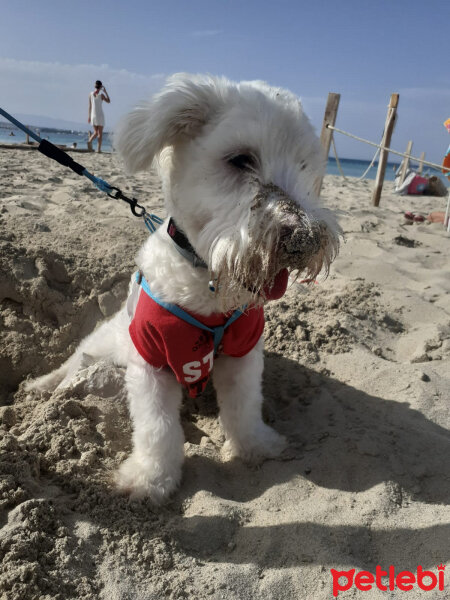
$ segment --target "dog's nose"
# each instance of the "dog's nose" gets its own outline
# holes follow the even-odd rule
[[[280,229],[279,236],[280,241],[282,242],[287,239],[291,238],[295,229],[295,225],[282,225]]]
[[[287,254],[292,255],[309,254],[307,255],[312,256],[321,250],[324,228],[319,222],[297,222],[296,224],[282,225],[280,229],[279,237],[280,249]]]

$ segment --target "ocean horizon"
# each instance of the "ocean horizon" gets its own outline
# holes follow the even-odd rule
[[[69,151],[74,143],[78,149],[87,149],[88,132],[71,130],[62,130],[44,127],[40,128],[29,126],[30,129],[38,134],[42,139],[46,139],[56,145],[66,146]],[[346,158],[339,158],[344,176],[360,178],[372,161],[362,159]],[[26,139],[25,134],[19,129],[7,123],[0,122],[0,144],[20,144],[25,143]],[[400,161],[388,161],[384,179],[392,182],[395,178],[395,172],[399,166]],[[326,172],[326,174],[340,176],[342,175],[339,169],[335,158],[329,156]],[[104,132],[103,136],[102,151],[107,152],[112,152],[112,136],[110,132]],[[450,184],[449,180],[443,176],[441,172],[424,166],[423,173],[426,174],[439,176],[447,188]],[[376,178],[378,163],[376,161],[372,167],[365,176],[366,179],[373,180]],[[416,168],[419,166],[410,162],[410,168]],[[95,150],[96,146],[96,139],[93,143]],[[14,135],[10,135],[12,131]]]
[[[87,142],[89,135],[88,131],[63,130],[45,127],[26,126],[40,137],[49,141],[56,145],[67,146],[68,150],[75,143],[77,148],[87,149]],[[26,134],[21,130],[15,127],[2,122],[0,125],[0,144],[21,144],[26,142]],[[112,151],[110,132],[103,132],[102,150],[108,152]]]

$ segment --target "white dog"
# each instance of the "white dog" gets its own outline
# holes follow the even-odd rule
[[[133,454],[118,468],[117,485],[135,496],[147,495],[156,503],[162,502],[180,484],[184,439],[179,417],[183,385],[193,397],[203,389],[212,370],[226,443],[230,454],[248,460],[277,455],[285,447],[285,439],[262,421],[263,302],[282,296],[287,288],[289,271],[303,272],[311,279],[328,267],[338,251],[339,229],[331,213],[320,207],[313,188],[325,162],[318,141],[298,99],[288,91],[259,82],[234,83],[222,78],[179,74],[170,78],[163,90],[150,101],[140,105],[123,120],[116,137],[116,147],[130,172],[148,169],[157,158],[163,182],[167,213],[171,216],[143,245],[136,260],[141,275],[133,278],[127,306],[87,337],[72,357],[57,370],[30,383],[29,389],[50,389],[67,384],[80,367],[93,359],[108,359],[127,367],[126,379],[133,430]],[[186,312],[210,330],[185,322]],[[185,314],[173,315],[174,306],[184,308]],[[236,320],[223,329],[231,314]]]

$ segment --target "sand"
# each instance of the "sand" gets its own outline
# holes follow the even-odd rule
[[[450,385],[450,240],[441,224],[404,224],[403,211],[423,212],[445,209],[445,198],[393,196],[391,183],[386,183],[378,210],[369,205],[373,183],[326,176],[323,192],[325,203],[337,212],[346,240],[328,279],[312,286],[292,284],[284,298],[267,306],[264,418],[289,439],[289,448],[279,460],[268,460],[257,468],[223,458],[214,392],[211,388],[198,400],[185,399],[182,411],[186,459],[181,489],[165,507],[155,509],[146,501],[130,502],[113,491],[111,475],[130,450],[130,426],[123,383],[123,370],[106,365],[92,365],[80,372],[70,388],[54,394],[24,393],[22,381],[57,367],[96,324],[116,311],[124,300],[134,256],[148,232],[123,203],[108,199],[88,182],[36,152],[0,149],[0,395],[0,599],[48,600],[261,599],[332,599],[332,569],[374,571],[377,565],[415,571],[419,564],[434,571],[450,559],[449,389]],[[94,173],[138,197],[147,208],[163,216],[161,188],[154,174],[125,178],[113,155],[73,155]],[[361,592],[353,588],[338,597],[380,599],[405,597],[401,590]],[[445,592],[427,592],[414,588],[408,598],[444,598]]]

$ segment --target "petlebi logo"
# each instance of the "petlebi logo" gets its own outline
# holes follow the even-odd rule
[[[340,593],[348,590],[354,586],[361,591],[370,591],[375,587],[382,591],[392,591],[396,589],[403,591],[409,591],[413,589],[419,589],[425,592],[435,590],[443,591],[445,584],[444,577],[445,569],[445,565],[441,564],[437,566],[437,573],[430,570],[424,570],[420,564],[415,572],[404,570],[397,572],[394,566],[390,565],[385,571],[381,566],[377,566],[374,574],[368,571],[362,571],[356,572],[355,568],[347,571],[329,570],[332,576],[333,596],[337,597]]]

